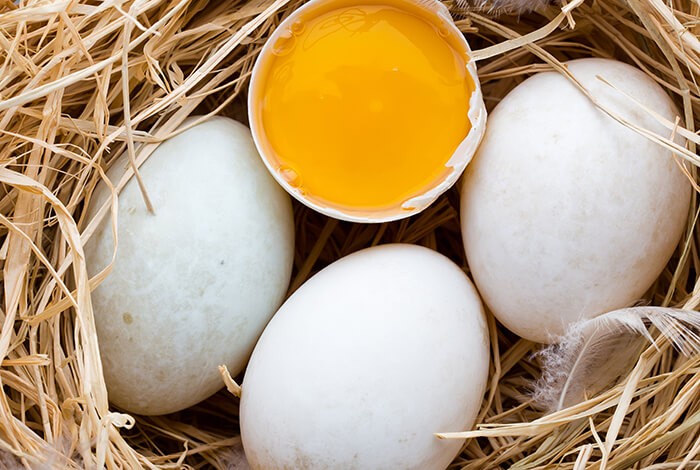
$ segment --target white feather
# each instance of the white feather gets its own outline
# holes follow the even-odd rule
[[[627,375],[636,363],[643,349],[648,342],[655,344],[649,329],[652,325],[683,354],[689,356],[700,354],[700,312],[668,308],[643,306],[617,310],[573,325],[560,341],[545,348],[537,354],[542,362],[543,370],[542,377],[535,386],[535,401],[544,409],[555,411],[581,402],[601,392]]]
[[[552,3],[551,0],[455,0],[455,12],[484,11],[493,14],[505,14],[518,15],[530,12],[546,6]]]
[[[224,468],[228,470],[250,470],[250,466],[245,455],[242,444],[239,444],[224,448],[220,452],[220,457]]]

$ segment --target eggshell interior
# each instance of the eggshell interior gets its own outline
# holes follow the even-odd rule
[[[265,164],[272,175],[285,190],[301,203],[327,216],[351,222],[372,223],[391,221],[406,218],[421,212],[456,183],[471,160],[484,134],[487,114],[483,99],[475,62],[471,57],[471,49],[464,36],[454,23],[447,8],[437,0],[406,0],[435,16],[441,18],[467,52],[470,58],[467,64],[468,73],[476,88],[470,96],[468,116],[472,127],[445,166],[446,170],[444,177],[424,192],[409,199],[396,208],[371,210],[337,207],[317,199],[291,184],[278,170],[273,162],[273,157],[266,155],[269,150],[262,131],[258,128],[254,114],[255,102],[261,95],[259,88],[262,82],[262,64],[272,53],[273,46],[281,36],[287,34],[294,23],[305,11],[321,8],[327,9],[335,2],[346,6],[354,2],[347,0],[311,0],[287,17],[272,34],[261,51],[252,72],[248,97],[249,118],[254,139]]]

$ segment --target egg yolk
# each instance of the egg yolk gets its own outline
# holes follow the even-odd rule
[[[469,99],[475,86],[466,68],[468,56],[442,19],[398,3],[353,5],[322,12],[306,11],[271,44],[271,55],[261,66],[262,83],[253,116],[269,162],[290,185],[301,190],[306,197],[340,208],[361,209],[387,209],[399,206],[441,182],[451,170],[445,166],[471,127],[468,117]]]

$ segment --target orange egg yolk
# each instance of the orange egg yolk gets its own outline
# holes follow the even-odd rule
[[[341,209],[387,209],[398,207],[442,181],[450,171],[445,165],[472,127],[468,118],[469,98],[475,86],[467,70],[467,53],[443,20],[420,9],[390,2],[383,4],[353,5],[322,12],[306,11],[271,44],[271,53],[260,69],[262,85],[255,103],[254,122],[264,143],[266,158],[285,180],[312,200]]]

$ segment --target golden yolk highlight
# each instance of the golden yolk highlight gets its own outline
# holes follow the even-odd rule
[[[469,98],[475,86],[466,69],[466,51],[459,52],[448,38],[452,33],[435,18],[431,21],[416,12],[399,9],[388,4],[345,7],[313,16],[313,11],[295,22],[271,45],[272,54],[261,70],[263,83],[257,104],[256,117],[262,137],[272,154],[268,158],[284,179],[312,199],[338,207],[357,209],[385,209],[395,207],[433,187],[450,172],[444,167],[471,128],[468,116]]]

